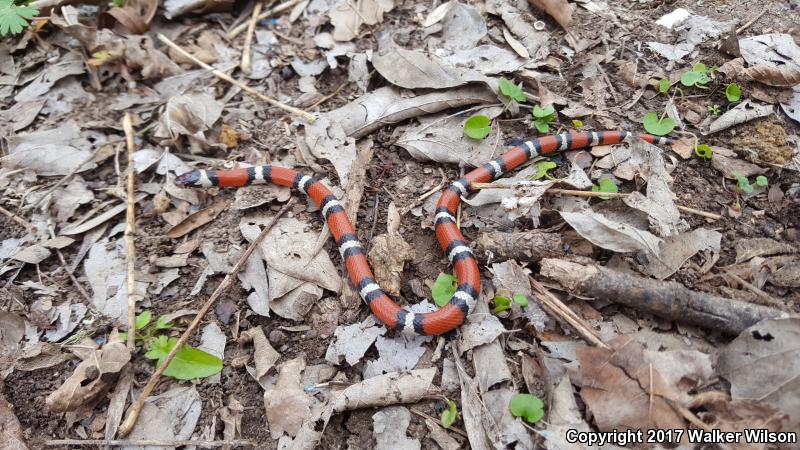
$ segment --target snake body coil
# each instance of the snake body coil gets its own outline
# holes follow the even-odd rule
[[[526,141],[484,165],[473,170],[448,186],[438,201],[434,223],[437,240],[453,265],[458,279],[457,290],[448,304],[436,311],[428,313],[414,313],[399,306],[381,290],[368,264],[364,250],[339,200],[320,182],[309,176],[292,169],[267,165],[233,170],[198,170],[187,173],[177,178],[176,183],[186,186],[211,187],[240,187],[255,184],[271,183],[299,190],[307,195],[320,208],[340,251],[351,281],[375,316],[390,328],[423,335],[439,335],[459,327],[465,320],[480,291],[480,273],[476,259],[456,224],[455,214],[462,197],[472,192],[471,183],[492,181],[515,169],[533,157],[563,151],[608,144],[616,144],[625,139],[637,137],[654,144],[666,145],[673,143],[671,139],[657,136],[620,131],[564,133]]]

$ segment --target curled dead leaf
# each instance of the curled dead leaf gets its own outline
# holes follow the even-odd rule
[[[781,68],[773,67],[763,64],[758,64],[743,70],[745,74],[754,80],[770,86],[783,87],[789,87],[800,84],[800,70],[792,67],[785,67]]]
[[[57,413],[71,411],[97,398],[114,386],[114,382],[122,369],[130,359],[130,351],[121,341],[107,343],[101,350],[95,350],[93,357],[88,358],[78,365],[72,375],[65,381],[63,385],[47,397],[46,403],[50,411]]]
[[[221,212],[227,208],[229,201],[225,200],[220,200],[215,202],[210,206],[190,215],[180,223],[171,228],[166,234],[169,237],[174,239],[183,236],[196,229],[214,220]]]

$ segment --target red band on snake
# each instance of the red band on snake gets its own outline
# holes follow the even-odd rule
[[[267,165],[233,170],[197,170],[178,177],[176,181],[179,185],[206,187],[240,187],[255,184],[271,183],[302,191],[318,206],[330,229],[344,261],[350,280],[375,316],[389,328],[422,335],[440,335],[455,329],[463,323],[480,292],[480,270],[472,251],[457,226],[455,216],[462,197],[472,193],[471,183],[492,181],[515,169],[533,157],[557,152],[606,144],[616,144],[627,138],[639,138],[654,144],[668,145],[673,141],[668,138],[622,131],[566,133],[541,137],[519,144],[492,161],[469,172],[461,179],[450,184],[441,196],[437,204],[435,220],[435,233],[440,246],[454,267],[458,282],[457,290],[448,304],[436,311],[428,313],[415,313],[401,307],[383,292],[374,277],[356,233],[339,201],[328,188],[312,177],[291,169]]]

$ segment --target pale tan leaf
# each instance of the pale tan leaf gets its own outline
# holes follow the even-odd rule
[[[791,67],[778,68],[769,66],[764,64],[758,64],[743,70],[745,74],[754,80],[770,86],[783,87],[789,87],[800,84],[800,69],[796,69]]]
[[[509,30],[505,27],[503,27],[503,35],[506,41],[519,56],[526,59],[530,58],[530,54],[523,44],[513,37]]]
[[[565,29],[569,28],[572,22],[572,15],[574,8],[574,6],[568,3],[567,0],[528,0],[532,5],[542,10],[551,16]]]

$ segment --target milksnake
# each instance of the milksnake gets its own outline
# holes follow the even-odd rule
[[[522,142],[497,158],[469,172],[462,178],[451,183],[442,194],[437,204],[434,223],[437,240],[455,269],[458,281],[457,290],[448,304],[436,311],[428,313],[415,313],[401,307],[384,293],[376,281],[365,256],[365,252],[340,202],[327,187],[310,176],[292,169],[267,165],[231,170],[196,170],[177,177],[176,184],[189,187],[241,187],[253,184],[271,183],[299,190],[308,196],[317,205],[328,224],[345,264],[351,281],[375,316],[391,329],[401,328],[405,332],[423,335],[440,335],[455,329],[464,322],[480,291],[480,272],[476,258],[459,230],[455,216],[462,197],[474,191],[470,183],[493,181],[534,157],[562,151],[608,144],[616,144],[625,139],[637,137],[653,144],[672,145],[672,139],[652,135],[619,131],[601,131],[597,132],[567,132]]]

